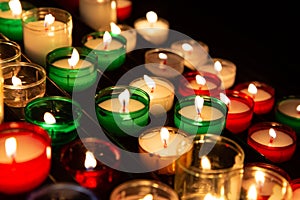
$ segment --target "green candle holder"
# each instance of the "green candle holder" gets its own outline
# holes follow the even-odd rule
[[[126,47],[127,41],[125,37],[119,34],[116,34],[110,33],[112,39],[110,44],[108,44],[107,49],[103,48],[103,37],[105,32],[101,31],[97,32],[95,32],[88,34],[84,36],[81,42],[82,42],[83,48],[85,48],[87,52],[94,52],[98,57],[98,64],[99,68],[103,71],[112,71],[117,69],[125,62],[126,56]]]
[[[82,114],[82,110],[79,104],[71,99],[66,97],[58,96],[49,96],[45,97],[38,98],[28,103],[25,109],[25,120],[30,123],[35,124],[45,129],[51,137],[53,146],[57,146],[62,145],[68,143],[73,140],[77,137],[77,133],[76,129],[79,127]],[[51,113],[55,119],[55,123],[46,122],[44,119],[46,113]]]
[[[222,101],[214,97],[206,96],[201,96],[204,100],[203,107],[207,107],[209,112],[212,112],[207,116],[212,119],[199,119],[196,113],[194,117],[192,112],[188,111],[184,113],[182,109],[191,108],[189,109],[194,109],[196,95],[192,95],[183,98],[176,102],[175,106],[174,119],[175,126],[180,129],[188,133],[193,134],[203,134],[207,133],[216,134],[220,134],[224,130],[226,123],[226,118],[228,111],[226,104]],[[205,111],[205,108],[201,111]],[[196,112],[196,108],[194,112]],[[190,114],[190,116],[186,116]]]
[[[118,86],[114,86],[108,87],[99,91],[95,98],[96,114],[99,122],[104,131],[113,137],[119,137],[138,136],[139,132],[148,124],[149,120],[149,109],[150,99],[148,94],[144,91],[138,88],[131,86],[126,86],[120,85]],[[129,107],[128,112],[124,112],[118,108],[119,104],[118,100],[118,96],[126,89],[128,89],[130,96]]]
[[[97,78],[97,72],[96,68],[97,64],[97,56],[92,53],[87,54],[81,47],[75,47],[78,51],[80,58],[78,64],[74,67],[68,66],[67,59],[71,58],[74,47],[62,47],[54,50],[48,53],[46,57],[46,68],[48,76],[59,86],[65,90],[69,92],[76,91],[81,91],[86,89],[92,86],[96,82]],[[66,61],[66,63],[63,62]]]

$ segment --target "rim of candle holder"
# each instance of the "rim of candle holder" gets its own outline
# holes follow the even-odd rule
[[[289,182],[291,186],[293,191],[299,188],[300,188],[300,178],[296,178],[289,181]]]
[[[7,63],[13,62],[16,61],[21,61],[22,52],[21,47],[17,42],[10,40],[0,39],[1,50],[3,48],[4,51],[8,51],[8,48],[15,53],[13,56],[6,58],[1,58],[0,60],[0,64],[3,65]],[[6,45],[4,46],[2,48],[2,45]],[[3,52],[0,53],[3,54]]]
[[[233,98],[241,100],[244,103],[248,106],[249,106],[249,110],[243,111],[245,112],[235,113],[231,113],[231,115],[244,115],[253,113],[254,109],[254,105],[255,103],[252,97],[249,95],[245,93],[238,90],[228,89],[226,90],[225,91],[226,95],[233,97]],[[241,116],[236,116],[239,117]]]
[[[149,54],[158,53],[158,52],[163,53],[172,53],[174,55],[179,57],[180,59],[180,61],[176,63],[182,63],[183,69],[184,67],[184,55],[181,51],[169,48],[169,47],[164,48],[160,47],[162,48],[151,48],[145,52],[145,55],[144,56],[146,61]],[[173,63],[175,62],[171,63],[171,64],[175,64]],[[150,63],[149,63],[147,64],[152,64]]]
[[[136,25],[142,21],[146,21],[145,20],[148,22],[147,18],[146,17],[142,17],[140,18],[139,18],[134,21],[134,25],[135,29],[138,29],[136,30],[141,29],[141,30],[144,29],[159,29],[166,30],[166,28],[154,27],[149,27],[137,28]],[[158,17],[157,20],[157,22],[160,21],[167,25],[167,28],[169,28],[170,24],[167,20],[161,17]]]
[[[299,123],[300,119],[300,118],[296,118],[288,115],[284,113],[281,110],[280,112],[279,105],[282,103],[287,100],[299,100],[300,102],[300,95],[286,95],[288,96],[281,97],[281,98],[277,100],[276,105],[274,110],[275,112],[275,117],[277,113],[278,114],[279,114],[287,118],[288,119],[298,121],[295,124]]]

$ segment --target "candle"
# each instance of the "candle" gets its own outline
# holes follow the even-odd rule
[[[0,40],[0,63],[1,65],[5,63],[14,62],[20,62],[21,60],[21,46],[17,43],[13,41]]]
[[[104,132],[111,136],[118,138],[123,137],[136,136],[143,127],[147,125],[149,121],[149,106],[150,100],[149,96],[145,91],[138,88],[131,86],[127,86],[119,85],[105,88],[99,91],[96,95],[95,99],[96,113],[99,123],[104,130]]]
[[[51,140],[46,131],[38,126],[24,122],[5,122],[0,125],[0,148],[1,146],[0,155],[0,192],[7,194],[17,194],[27,192],[37,187],[44,182],[50,172],[51,158]]]
[[[21,108],[26,107],[27,103],[39,97],[43,97],[45,93],[46,89],[46,73],[45,69],[41,66],[37,64],[33,63],[21,62],[13,62],[7,63],[2,65],[2,70],[4,81],[3,90],[4,88],[4,103],[10,107]]]
[[[296,149],[296,135],[295,131],[291,128],[285,125],[279,123],[273,122],[261,122],[251,126],[248,130],[247,143],[253,148],[263,155],[268,159],[276,163],[280,163],[290,160],[293,155]]]
[[[131,0],[117,0],[117,18],[119,21],[123,21],[128,18],[131,14],[132,10],[132,4]]]
[[[254,101],[254,113],[260,115],[269,113],[273,108],[275,101],[275,89],[270,86],[264,83],[263,83],[256,81],[252,81],[254,82],[249,82],[237,84],[233,89],[238,90],[252,96],[252,97]]]
[[[47,54],[46,59],[46,63],[47,73],[50,78],[60,87],[68,92],[78,91],[82,91],[89,88],[95,84],[97,77],[97,72],[96,67],[98,61],[96,55],[88,54],[84,52],[83,48],[67,47],[62,47],[55,49]]]
[[[187,72],[183,74],[184,75],[180,77],[178,89],[178,93],[183,97],[189,96],[192,95],[204,95],[208,96],[219,97],[219,93],[221,92],[221,80],[218,76],[214,74],[209,72],[191,71],[192,72]]]
[[[223,85],[224,89],[228,89],[232,87],[233,86],[235,82],[236,72],[236,65],[232,62],[226,59],[216,58],[213,59],[214,65],[214,69],[222,81],[222,87]]]
[[[150,112],[155,115],[160,115],[169,111],[170,111],[173,106],[174,98],[174,86],[171,82],[164,78],[158,77],[151,77],[147,75],[144,75],[143,78],[138,78],[132,81],[129,85],[132,86],[139,88],[147,92],[150,98]]]
[[[77,129],[80,125],[80,121],[82,114],[82,110],[79,104],[73,100],[66,97],[54,96],[48,96],[35,99],[27,104],[24,110],[25,114],[25,121],[26,121],[39,126],[43,128],[47,131],[50,136],[52,140],[52,146],[60,146],[64,144],[68,143],[73,140],[77,137]]]
[[[23,34],[24,50],[29,59],[38,64],[45,66],[46,62],[46,57],[47,53],[57,48],[65,46],[71,46],[72,42],[72,33],[73,25],[72,18],[71,14],[64,10],[57,8],[34,8],[25,12],[22,16],[23,30]]]
[[[193,95],[191,96],[185,97],[176,102],[175,106],[174,119],[175,126],[191,134],[201,134],[209,132],[210,133],[220,134],[225,127],[226,116],[228,111],[226,104],[220,100],[214,97]]]
[[[226,129],[235,134],[240,133],[246,130],[250,125],[252,120],[253,114],[254,102],[251,96],[250,96],[245,93],[235,90],[226,90],[225,95],[224,93],[220,93],[220,98],[228,107],[228,111],[226,119]]]
[[[104,30],[108,28],[110,26],[110,22],[115,22],[116,24],[117,18],[116,0],[105,0],[101,1],[93,0],[79,0],[79,11],[80,17],[84,23],[86,23],[88,26],[96,31],[100,30]]]
[[[145,170],[150,171],[154,171],[159,174],[169,175],[174,174],[175,170],[175,160],[182,154],[189,149],[185,149],[180,152],[176,151],[178,146],[188,134],[183,131],[177,129],[172,127],[153,127],[155,128],[148,129],[142,133],[140,135],[138,139],[139,147],[140,159],[144,164]]]
[[[125,37],[127,42],[126,45],[126,52],[130,52],[134,50],[136,46],[137,37],[137,33],[135,29],[132,27],[128,25],[124,24],[116,24],[112,22],[110,23],[111,31],[114,34],[120,34]]]
[[[143,17],[138,19],[134,21],[134,27],[141,36],[146,40],[151,43],[155,45],[160,45],[164,43],[168,38],[169,32],[169,22],[163,18],[159,18],[155,12],[154,11],[150,11],[146,13],[146,17]]]
[[[118,68],[125,62],[126,56],[126,45],[127,41],[125,37],[119,34],[114,34],[107,31],[103,32],[103,31],[99,32],[95,32],[85,35],[82,40],[83,48],[84,48],[90,53],[95,53],[98,57],[98,64],[99,68],[103,71],[112,71]]]
[[[291,186],[293,192],[292,196],[292,200],[296,200],[300,198],[300,178],[295,178],[297,179],[294,179],[289,182]]]
[[[158,49],[153,49],[146,51],[145,56],[145,68],[153,74],[153,75],[168,78],[173,78],[183,73],[184,67],[184,60],[180,52],[175,51],[171,49],[165,48],[156,48]]]
[[[276,103],[275,112],[275,117],[278,122],[285,124],[293,128],[297,133],[297,134],[300,133],[300,124],[299,126],[300,118],[300,106],[299,108],[300,102],[300,98],[297,96],[289,95],[291,96],[286,96],[282,98]]]

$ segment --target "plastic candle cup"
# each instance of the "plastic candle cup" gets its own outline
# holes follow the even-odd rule
[[[253,114],[254,102],[251,96],[250,96],[245,93],[235,90],[226,90],[225,95],[224,93],[220,93],[220,98],[228,107],[228,111],[226,119],[226,129],[233,133],[237,134],[242,132],[246,130],[250,125],[252,120]]]
[[[94,53],[98,56],[98,67],[103,71],[112,71],[117,69],[125,62],[126,56],[126,45],[127,41],[125,37],[119,34],[115,34],[107,32],[99,31],[100,32],[95,32],[88,34],[83,37],[82,41],[83,49],[84,47],[87,51],[89,53],[93,52]]]
[[[0,155],[0,192],[7,194],[15,194],[28,192],[42,184],[46,179],[50,171],[51,161],[51,140],[46,131],[40,127],[26,122],[5,122],[0,125],[0,148],[1,146]]]
[[[191,96],[185,97],[176,102],[174,110],[174,122],[176,127],[188,133],[193,134],[202,134],[207,133],[220,134],[223,130],[225,128],[228,109],[224,102],[214,97],[193,95]]]
[[[289,182],[293,192],[292,199],[293,200],[298,200],[300,197],[300,178],[295,178],[297,179],[294,179]]]
[[[33,63],[21,62],[13,62],[7,63],[2,65],[2,70],[4,81],[3,90],[4,88],[4,102],[8,107],[22,108],[26,106],[29,102],[39,97],[43,97],[45,93],[46,89],[46,73],[45,69],[41,66],[37,64]]]
[[[13,41],[8,41],[1,39],[0,42],[0,63],[1,65],[5,63],[14,62],[20,62],[21,60],[21,46],[17,43]]]
[[[66,97],[56,96],[48,96],[39,98],[38,98],[28,103],[25,109],[25,119],[26,121],[39,126],[43,128],[47,131],[50,136],[52,140],[52,146],[57,146],[62,145],[68,143],[73,140],[77,137],[77,128],[79,127],[82,114],[82,111],[80,105],[72,100]]]
[[[150,12],[147,12],[145,17],[140,18],[134,21],[134,27],[141,36],[146,40],[151,43],[155,45],[160,45],[164,43],[168,38],[169,32],[169,22],[166,20],[162,18],[158,17],[156,13],[152,11],[148,11]]]
[[[269,113],[273,108],[275,101],[275,89],[267,84],[256,81],[252,81],[254,82],[249,82],[237,84],[233,89],[236,90],[246,93],[252,97],[254,101],[254,113],[260,115]]]
[[[59,86],[65,90],[69,92],[76,91],[81,91],[86,89],[92,86],[96,82],[97,76],[97,63],[98,61],[96,55],[92,54],[93,53],[87,54],[82,48],[68,47],[60,47],[48,53],[46,57],[46,70],[49,77]]]
[[[222,87],[224,87],[224,89],[228,89],[232,87],[233,86],[235,82],[236,72],[236,65],[232,62],[226,59],[217,58],[213,58],[214,65],[214,69],[222,81]]]
[[[128,25],[124,24],[116,24],[112,22],[110,25],[111,29],[111,32],[114,34],[119,34],[125,37],[127,42],[126,45],[126,52],[130,52],[134,50],[136,46],[137,38],[137,34],[136,30],[132,27]],[[128,0],[124,0],[126,1]]]
[[[214,74],[209,72],[191,71],[192,72],[188,72],[184,73],[182,77],[180,77],[178,89],[178,93],[183,97],[189,96],[192,95],[204,95],[208,96],[219,97],[219,93],[222,91],[221,84],[221,80],[218,76]]]
[[[184,59],[181,53],[181,52],[166,48],[156,48],[158,49],[153,49],[146,51],[145,56],[145,68],[153,74],[153,75],[168,78],[173,78],[181,74],[184,70]]]
[[[296,142],[297,138],[296,133],[291,127],[275,122],[260,122],[253,125],[248,129],[248,133],[247,142],[250,146],[271,161],[275,163],[281,163],[290,160],[294,153],[296,149]]]
[[[275,117],[278,122],[288,125],[296,131],[299,136],[300,132],[300,97],[298,96],[291,96],[293,95],[284,97],[277,102],[275,108]]]
[[[132,9],[132,4],[131,0],[117,0],[117,19],[120,21],[122,21],[126,19],[131,15]]]
[[[99,91],[96,95],[95,99],[96,113],[99,123],[106,133],[115,137],[127,137],[132,136],[136,137],[143,128],[144,126],[148,125],[149,121],[149,111],[150,97],[145,91],[135,87],[129,86],[118,85],[105,88]]]
[[[174,100],[174,86],[171,82],[164,78],[160,77],[151,77],[147,75],[144,75],[144,77],[133,80],[129,85],[132,86],[139,88],[147,92],[150,98],[150,112],[154,115],[160,115],[169,111],[172,109]]]
[[[164,183],[157,180],[139,179],[134,179],[125,182],[119,185],[115,188],[114,189],[110,195],[110,196],[109,200],[115,200],[119,198],[123,199],[134,200],[150,200],[154,199],[161,200],[166,199],[179,200],[179,198],[176,192],[168,185]]]
[[[32,61],[45,67],[46,61],[46,57],[47,53],[57,48],[72,45],[72,32],[73,26],[72,15],[68,12],[64,10],[57,8],[49,7],[51,8],[35,8],[28,10],[22,14],[23,36],[24,49],[25,53],[28,57]]]

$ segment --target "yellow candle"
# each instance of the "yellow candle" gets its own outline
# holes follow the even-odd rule
[[[118,112],[122,111],[122,105],[120,103],[118,98],[112,98],[114,99],[109,99],[102,102],[97,105],[103,109],[114,112]],[[140,110],[144,108],[145,106],[144,104],[137,100],[133,99],[129,99],[129,103],[127,108],[129,112],[132,112]]]

